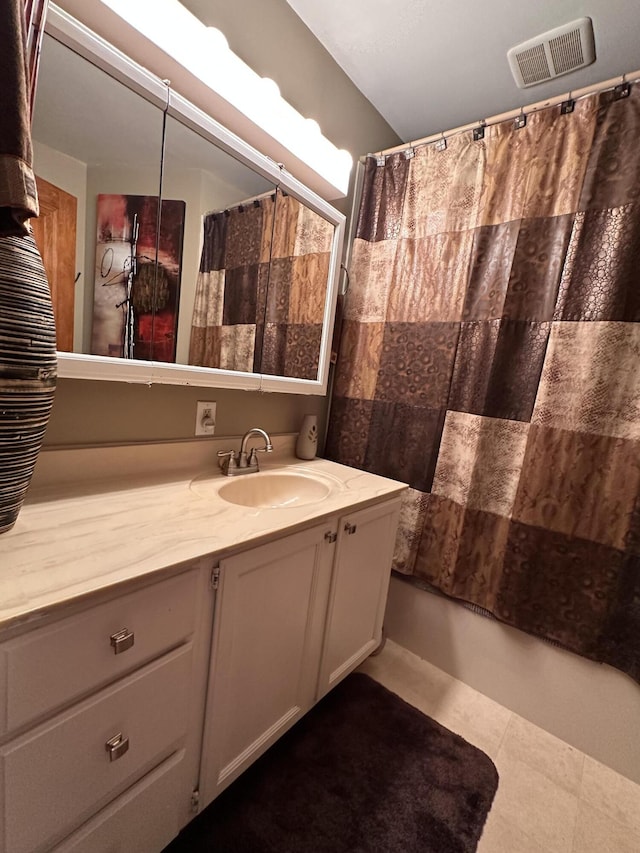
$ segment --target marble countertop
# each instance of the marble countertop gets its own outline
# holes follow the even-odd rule
[[[343,512],[356,505],[363,506],[399,495],[406,487],[402,483],[317,458],[306,463],[286,455],[262,465],[262,471],[307,471],[330,485],[330,494],[321,501],[300,506],[257,509],[229,503],[217,495],[217,488],[232,479],[215,472],[147,474],[99,480],[74,481],[46,486],[26,502],[12,531],[0,535],[0,631],[31,621],[65,604],[127,582],[167,570],[198,558],[212,557],[266,542],[285,532],[292,532]]]

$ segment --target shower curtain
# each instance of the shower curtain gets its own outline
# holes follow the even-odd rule
[[[189,353],[189,363],[193,365],[249,372],[259,372],[259,348],[256,352],[256,331],[264,316],[275,200],[275,195],[255,199],[227,210],[206,214],[203,224],[203,245],[195,297]]]
[[[261,373],[313,380],[317,379],[331,251],[334,229],[332,224],[294,198],[278,191],[276,204],[261,362]]]
[[[291,196],[278,189],[270,195],[249,200],[236,207],[206,215],[200,269],[197,282],[190,345],[189,364],[315,380],[317,376],[330,258],[334,229],[332,224]]]
[[[483,609],[502,621],[592,659],[607,662],[640,681],[640,146],[640,86],[626,85],[579,100],[568,108],[553,107],[528,115],[525,126],[509,121],[486,128],[483,139],[466,132],[450,136],[445,149],[434,144],[367,160],[333,395],[326,455],[337,461],[407,482],[393,569],[435,590]]]

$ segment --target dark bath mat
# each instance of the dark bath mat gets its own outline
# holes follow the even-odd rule
[[[355,672],[345,679],[191,823],[163,853],[469,853],[475,851],[498,784],[498,774],[491,760],[481,751],[421,713],[365,674]]]

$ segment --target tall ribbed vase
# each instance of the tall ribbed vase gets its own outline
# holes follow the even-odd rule
[[[50,293],[40,254],[32,236],[0,236],[0,533],[8,531],[15,524],[33,473],[53,404],[57,372],[55,326]]]

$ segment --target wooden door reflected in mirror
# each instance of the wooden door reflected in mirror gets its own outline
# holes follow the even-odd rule
[[[76,236],[77,198],[69,193],[42,178],[36,177],[39,205],[39,216],[31,220],[33,234],[42,258],[51,292],[56,326],[57,350],[71,351],[73,347],[76,270]]]

